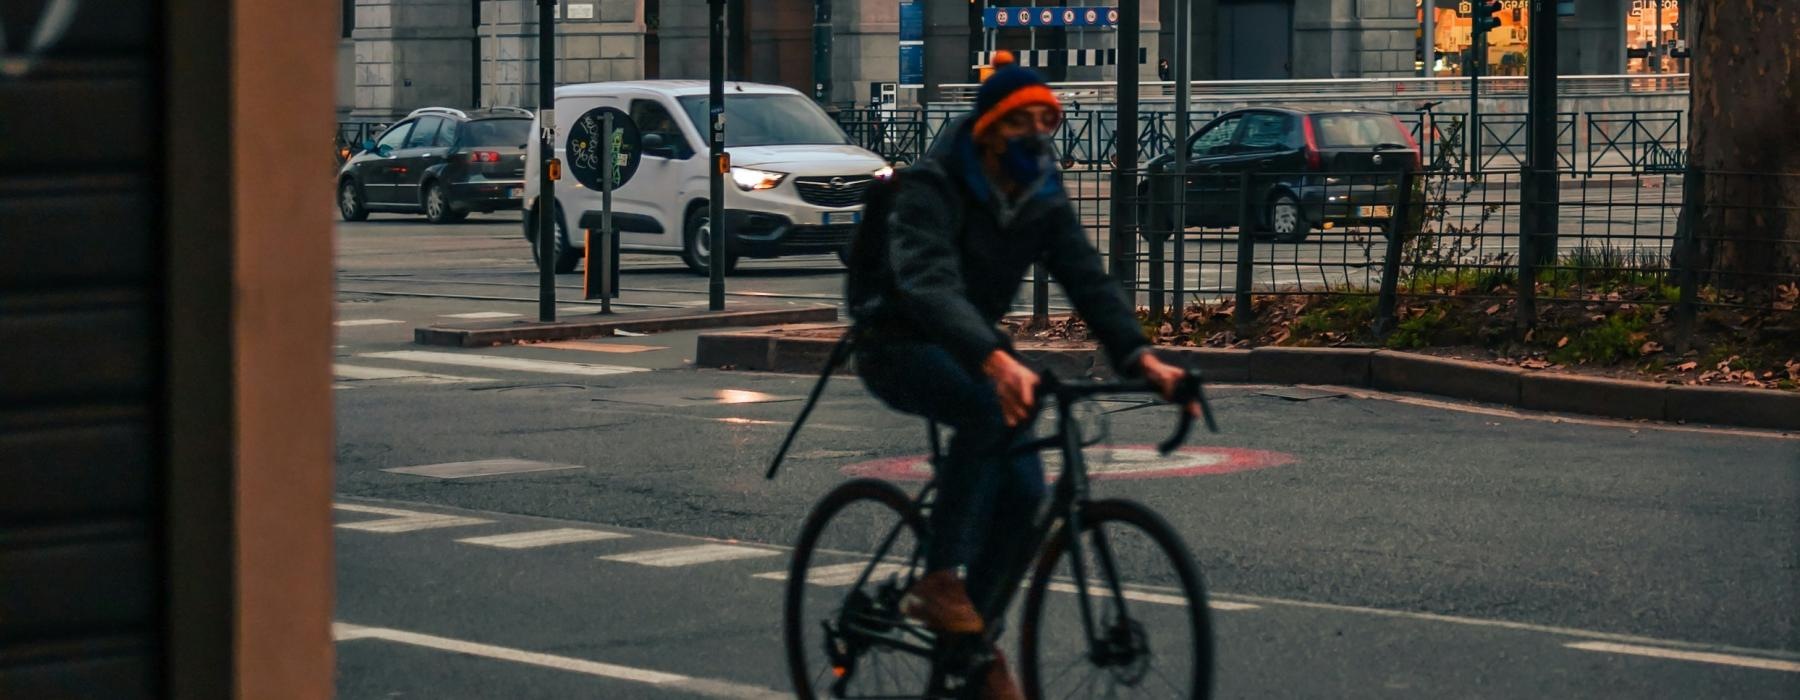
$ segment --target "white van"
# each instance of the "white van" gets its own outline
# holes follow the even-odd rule
[[[732,168],[725,187],[729,245],[728,270],[741,257],[771,258],[785,255],[843,253],[861,215],[863,194],[872,180],[891,171],[881,156],[852,144],[833,120],[801,92],[779,86],[731,82],[726,84],[726,144]],[[556,157],[563,159],[569,126],[594,107],[613,107],[630,115],[642,138],[642,156],[634,176],[613,194],[613,210],[623,252],[678,254],[693,271],[706,275],[710,261],[708,106],[707,82],[662,80],[611,82],[561,86],[555,90]],[[591,212],[588,225],[597,228],[602,194],[581,185],[566,173],[556,184],[558,244],[557,272],[572,272],[583,251],[582,218]],[[525,237],[535,242],[540,189],[538,168],[530,167],[525,184]],[[530,142],[528,162],[538,163],[538,139]]]

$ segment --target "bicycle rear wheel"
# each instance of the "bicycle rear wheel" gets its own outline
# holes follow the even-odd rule
[[[1028,698],[1101,697],[1166,698],[1205,698],[1210,696],[1213,658],[1212,639],[1203,583],[1186,546],[1164,519],[1139,504],[1118,500],[1088,502],[1079,514],[1079,534],[1063,528],[1039,560],[1027,594],[1021,633],[1022,676]]]
[[[845,483],[826,495],[815,507],[805,523],[788,572],[783,623],[791,679],[799,699],[925,697],[933,684],[933,637],[899,614],[899,599],[911,582],[922,575],[922,521],[910,498],[895,485],[867,478]]]

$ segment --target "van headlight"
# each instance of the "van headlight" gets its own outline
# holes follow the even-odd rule
[[[733,167],[731,171],[731,178],[742,191],[764,190],[776,187],[787,177],[787,173],[774,172],[742,167]]]
[[[894,173],[894,168],[891,166],[884,166],[873,173],[873,177],[878,180],[886,180],[892,177]]]

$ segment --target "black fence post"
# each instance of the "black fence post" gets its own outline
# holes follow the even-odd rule
[[[1537,274],[1537,230],[1542,222],[1537,209],[1543,204],[1538,196],[1536,173],[1527,165],[1520,170],[1520,214],[1519,218],[1517,303],[1515,325],[1521,334],[1534,327],[1536,319],[1536,304],[1535,285]]]
[[[1253,333],[1255,316],[1252,306],[1251,290],[1254,256],[1255,227],[1252,222],[1253,211],[1250,192],[1251,174],[1243,171],[1238,177],[1239,195],[1237,218],[1237,258],[1236,263],[1234,317],[1237,337],[1241,340]]]
[[[1698,233],[1704,200],[1705,172],[1689,164],[1683,179],[1682,209],[1677,224],[1676,238],[1672,261],[1678,278],[1679,299],[1675,309],[1675,317],[1677,334],[1676,351],[1685,353],[1688,349],[1697,319],[1698,288],[1701,248]]]
[[[1048,306],[1049,286],[1047,277],[1048,273],[1046,267],[1041,261],[1034,265],[1032,291],[1032,320],[1031,324],[1034,329],[1048,328]]]
[[[1393,330],[1397,323],[1397,288],[1405,241],[1412,234],[1411,217],[1411,206],[1416,178],[1415,172],[1409,168],[1400,175],[1399,192],[1388,229],[1374,330],[1378,337],[1384,337]]]
[[[1162,232],[1145,229],[1143,235],[1148,244],[1149,269],[1148,290],[1148,315],[1151,321],[1160,323],[1166,315],[1165,310],[1165,237]]]

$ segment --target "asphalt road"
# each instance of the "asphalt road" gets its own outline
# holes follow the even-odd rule
[[[410,345],[411,327],[468,315],[535,315],[535,278],[515,221],[497,215],[442,228],[401,216],[339,227],[338,429],[339,693],[344,698],[780,697],[788,692],[779,645],[780,572],[806,510],[850,471],[926,450],[922,423],[881,408],[850,378],[834,382],[778,481],[761,474],[812,381],[806,377],[693,369],[694,332],[539,346],[454,350]],[[1214,391],[1224,433],[1199,437],[1181,464],[1234,464],[1247,453],[1267,458],[1244,471],[1096,481],[1097,496],[1136,499],[1163,514],[1183,536],[1212,589],[1220,697],[1797,697],[1800,683],[1800,436],[1561,417],[1362,392],[1301,402],[1263,395],[1260,387],[1219,387]],[[834,258],[750,262],[730,282],[733,303],[810,303],[832,297],[842,280]],[[623,302],[670,307],[704,302],[704,284],[672,259],[628,256]],[[1109,414],[1113,447],[1154,443],[1173,423],[1165,408]],[[506,459],[515,472],[446,479],[389,469]],[[1130,449],[1094,452],[1096,473],[1181,465],[1139,461]],[[561,306],[580,312],[578,279],[564,276]]]

